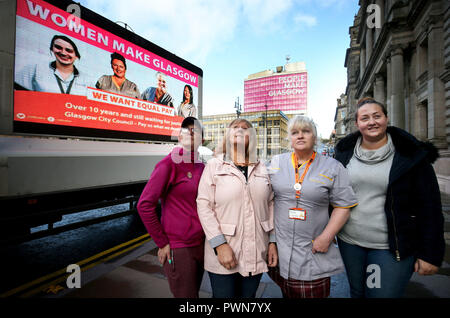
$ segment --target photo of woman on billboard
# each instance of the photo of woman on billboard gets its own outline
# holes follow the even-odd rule
[[[100,77],[95,86],[99,89],[123,95],[134,98],[140,98],[140,93],[136,84],[132,82],[125,78],[127,67],[125,58],[120,54],[116,52],[111,54],[111,67],[113,71],[113,75],[104,75]]]
[[[193,102],[194,97],[193,96],[193,91],[191,86],[186,84],[184,87],[183,94],[183,100],[180,105],[178,109],[178,116],[181,116],[185,118],[188,117],[196,117],[196,108]]]
[[[156,82],[157,87],[148,87],[142,94],[141,98],[150,102],[154,102],[162,105],[166,105],[170,107],[174,107],[173,103],[173,99],[171,95],[167,93],[167,84],[165,75],[161,72],[156,73],[157,84]]]
[[[86,89],[87,85],[83,76],[75,66],[75,62],[81,58],[80,54],[76,45],[71,39],[63,35],[54,35],[50,43],[50,52],[56,59],[48,64],[42,64],[29,65],[16,75],[15,82],[24,89],[35,91],[79,95],[86,95]]]

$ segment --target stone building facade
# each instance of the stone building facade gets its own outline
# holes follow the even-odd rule
[[[336,143],[347,135],[347,125],[352,123],[347,121],[348,107],[347,97],[345,94],[341,94],[340,98],[337,99],[337,105],[334,120],[335,124],[333,134],[335,135],[330,138],[334,138],[334,143]]]
[[[359,0],[360,8],[349,31],[350,35],[350,46],[346,51],[345,65],[348,75],[346,93],[349,112],[344,120],[347,134],[355,130],[354,117],[357,101],[361,98],[370,96],[383,103],[387,106],[390,124],[407,130],[421,140],[431,142],[439,149],[440,157],[434,166],[442,192],[450,195],[450,17],[450,0]]]

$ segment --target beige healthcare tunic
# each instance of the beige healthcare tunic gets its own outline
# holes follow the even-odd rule
[[[292,152],[275,156],[270,162],[269,173],[274,194],[274,214],[276,241],[278,250],[280,274],[284,279],[290,279],[309,281],[330,276],[344,271],[344,266],[338,249],[332,242],[327,253],[312,253],[312,240],[321,234],[329,220],[329,203],[334,207],[350,208],[357,205],[357,199],[351,185],[348,171],[335,159],[317,154],[309,169],[302,184],[301,195],[298,207],[306,210],[306,221],[289,219],[289,209],[296,206],[296,196],[294,187],[295,181],[295,172],[292,161]],[[305,164],[299,170],[299,177],[304,172]]]

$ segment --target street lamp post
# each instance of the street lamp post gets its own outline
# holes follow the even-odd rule
[[[241,113],[242,108],[240,107],[243,105],[239,104],[239,97],[237,97],[237,102],[236,100],[234,108],[236,109],[237,117],[238,119]]]
[[[264,125],[264,157],[263,157],[266,161],[267,159],[267,150],[268,146],[267,139],[267,101],[265,104],[265,108]]]

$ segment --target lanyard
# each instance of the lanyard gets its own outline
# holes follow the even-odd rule
[[[66,91],[64,91],[64,90],[61,83],[61,79],[55,74],[54,74],[57,81],[59,87],[62,94],[70,94],[71,89],[74,81],[75,80],[75,76],[74,76],[69,85]]]
[[[316,152],[314,152],[309,160],[302,165],[306,164],[306,166],[301,176],[299,178],[299,173],[298,160],[296,155],[294,151],[292,154],[292,163],[295,170],[295,178],[296,186],[300,184],[300,186],[297,190],[296,188],[296,192],[297,206],[299,201],[301,193],[301,186],[308,171],[310,166],[314,160],[316,155]]]

